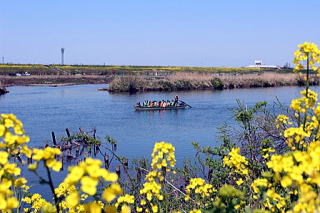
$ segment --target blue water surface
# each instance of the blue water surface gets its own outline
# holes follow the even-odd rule
[[[216,129],[226,122],[230,123],[234,122],[232,108],[237,107],[236,98],[251,106],[260,101],[266,101],[272,104],[278,98],[283,104],[289,104],[291,99],[297,97],[301,88],[295,87],[240,89],[217,91],[173,92],[155,92],[132,94],[111,94],[107,92],[96,90],[106,85],[76,85],[74,86],[51,87],[31,86],[16,86],[8,88],[10,93],[0,97],[0,113],[15,113],[24,124],[27,133],[31,138],[31,146],[41,146],[51,140],[51,131],[55,132],[57,136],[65,136],[65,129],[68,128],[75,133],[80,127],[88,131],[96,127],[98,136],[101,140],[108,135],[118,140],[119,154],[132,158],[148,157],[152,151],[154,143],[160,141],[167,141],[172,143],[176,148],[177,161],[193,157],[194,153],[191,142],[195,141],[205,146],[216,146],[219,142]],[[173,111],[156,111],[138,112],[134,110],[133,106],[136,102],[146,100],[154,100],[171,99],[176,95],[194,107],[192,109]],[[319,87],[315,87],[314,90],[319,91]]]
[[[296,87],[240,89],[217,91],[173,92],[160,92],[140,93],[131,95],[127,94],[112,94],[97,89],[106,85],[78,85],[74,86],[50,87],[32,86],[16,86],[8,88],[10,93],[0,97],[0,113],[14,113],[24,124],[26,132],[31,138],[30,147],[42,146],[51,141],[51,132],[54,131],[57,137],[66,136],[65,129],[68,128],[75,133],[81,128],[89,131],[96,127],[98,137],[103,140],[107,135],[118,140],[118,154],[132,159],[145,157],[150,159],[154,143],[161,141],[171,142],[176,148],[177,165],[181,167],[183,160],[193,158],[195,152],[190,142],[197,142],[204,146],[217,146],[220,141],[216,130],[226,122],[235,128],[232,109],[237,108],[237,98],[249,106],[253,106],[257,101],[267,101],[270,105],[278,98],[282,103],[288,105],[292,99],[299,96],[299,92],[303,88]],[[180,98],[191,105],[191,109],[172,111],[156,111],[138,112],[134,110],[133,105],[137,102],[147,99],[153,100],[171,99],[178,94]],[[51,199],[50,188],[46,185],[39,185],[38,178],[24,169],[24,175],[29,180],[28,184],[32,186],[31,192],[37,192],[42,191],[45,198]],[[54,182],[56,186],[63,181],[67,171],[65,168],[63,172],[53,174]],[[44,168],[40,167],[38,172],[46,177]],[[320,87],[311,88],[319,93]]]

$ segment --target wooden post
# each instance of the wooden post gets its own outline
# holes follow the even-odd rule
[[[93,136],[95,140],[96,138],[96,129],[93,129]]]
[[[67,141],[67,145],[68,145],[70,141],[70,148],[68,149],[68,153],[71,154],[72,150],[72,146],[70,138],[71,136],[70,132],[68,128],[66,128],[66,132],[67,136],[69,139]]]
[[[139,183],[141,183],[141,179],[142,173],[140,168],[136,168],[137,172],[137,179]]]
[[[105,168],[108,169],[109,167],[109,156],[107,155],[104,156]]]
[[[213,169],[211,168],[209,168],[208,173],[208,179],[210,183],[212,179]]]
[[[67,137],[71,137],[71,136],[70,132],[68,128],[66,128]]]
[[[55,134],[52,130],[52,134],[51,132],[52,136],[53,144],[56,146],[57,145],[56,140]]]
[[[117,165],[116,168],[116,173],[120,179],[121,170],[120,172],[120,165]]]
[[[32,164],[32,156],[29,158],[27,158],[27,162],[28,164]]]
[[[125,170],[126,169],[128,169],[128,159],[126,158],[124,158],[123,162]]]
[[[76,157],[79,157],[80,150],[80,146],[77,146],[76,151]]]

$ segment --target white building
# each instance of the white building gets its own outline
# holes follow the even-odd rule
[[[262,63],[262,60],[255,60],[254,63],[254,65],[250,65],[246,67],[251,68],[264,68],[277,69],[281,67],[274,65],[266,65]]]

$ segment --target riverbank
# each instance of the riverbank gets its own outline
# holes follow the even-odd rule
[[[303,77],[304,76],[290,73],[285,73],[263,72],[265,73],[251,74],[211,74],[189,73],[176,73],[170,76],[154,78],[139,76],[125,76],[117,77],[110,82],[109,86],[106,90],[110,92],[136,92],[159,91],[172,91],[195,90],[201,90],[212,89],[216,90],[240,88],[276,87],[285,86],[300,86],[304,85]],[[311,85],[319,85],[319,81],[317,75],[312,75],[310,81]]]
[[[250,74],[259,74],[270,70],[258,68],[236,67],[184,67],[162,66],[135,66],[97,65],[61,65],[53,64],[49,65],[35,64],[0,64],[0,80],[4,86],[31,86],[35,85],[46,86],[59,86],[79,84],[107,84],[112,81],[113,86],[110,91],[117,92],[124,92],[133,90],[142,91],[168,91],[198,89],[207,89],[213,86],[216,90],[222,86],[212,79],[213,75],[222,76],[228,76]],[[292,73],[292,69],[274,69],[270,72]],[[204,75],[211,79],[205,79],[200,81],[195,81],[189,78],[200,78],[202,79]],[[122,80],[129,81],[122,83]],[[184,76],[189,76],[188,80]],[[135,88],[137,84],[139,88]],[[235,88],[239,87],[235,84]]]
[[[3,85],[7,87],[10,86],[36,86],[34,85],[41,86],[63,86],[67,85],[86,84],[105,84],[110,82],[113,77],[109,76],[91,75],[32,75],[30,76],[1,76],[1,81]]]

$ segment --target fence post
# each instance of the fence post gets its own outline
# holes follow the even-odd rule
[[[52,136],[53,144],[56,146],[57,145],[56,140],[55,134],[52,130],[52,134],[51,132]]]

